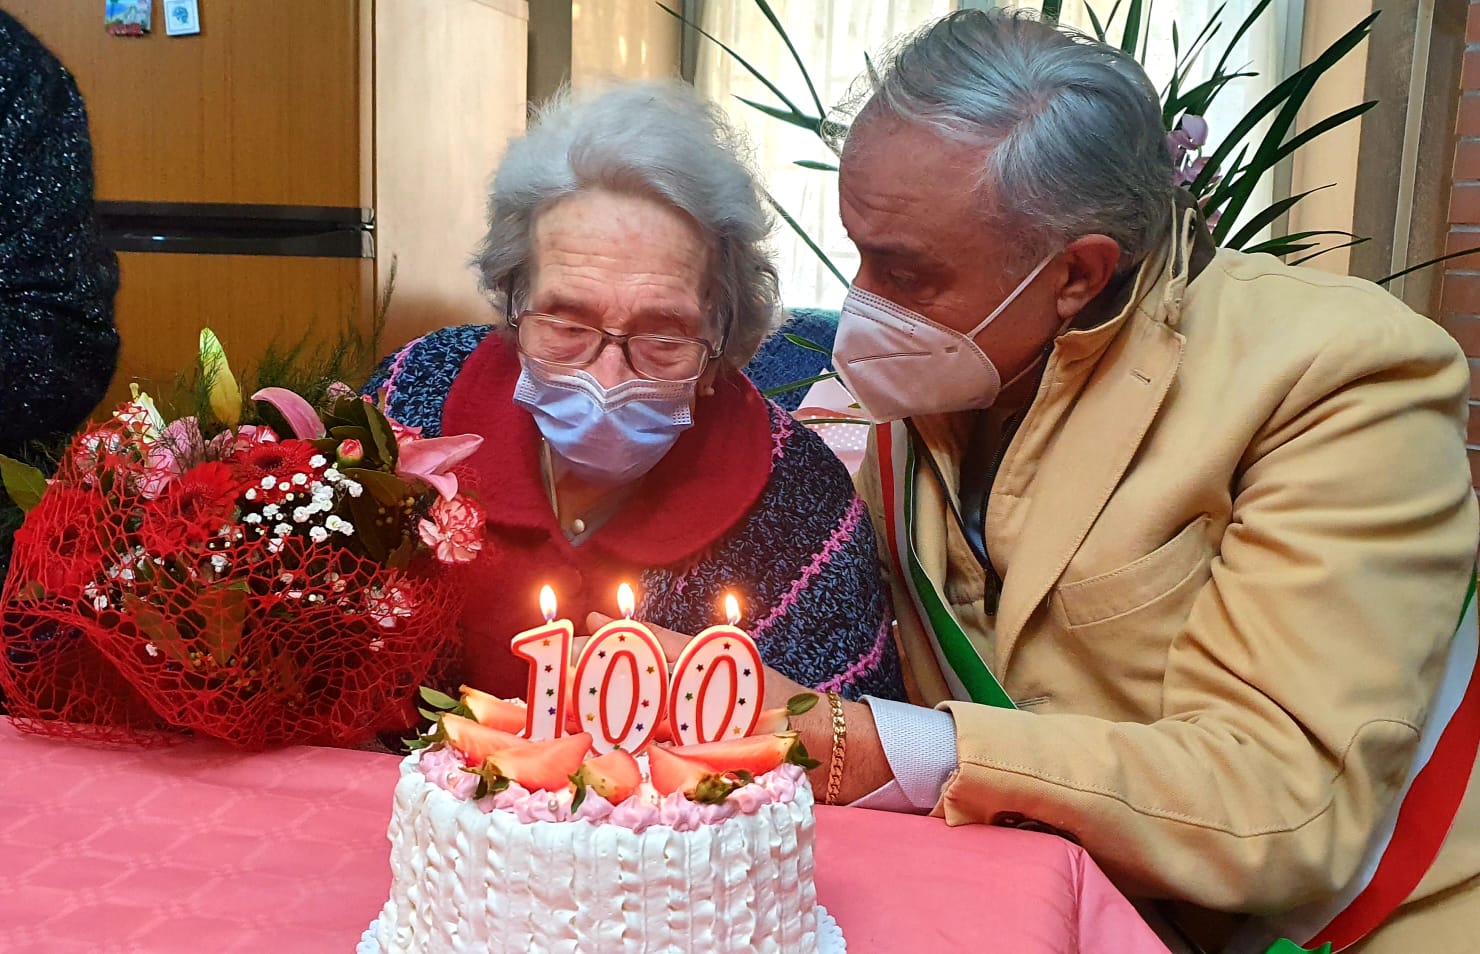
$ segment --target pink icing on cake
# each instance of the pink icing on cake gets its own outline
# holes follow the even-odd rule
[[[532,792],[513,781],[502,791],[479,800],[478,806],[483,812],[503,811],[512,813],[522,823],[584,821],[594,825],[613,825],[640,833],[654,825],[668,826],[679,832],[692,831],[703,825],[716,825],[738,815],[752,815],[768,804],[792,802],[805,774],[800,765],[784,764],[732,792],[722,803],[700,804],[677,792],[663,797],[646,781],[628,798],[615,805],[591,791],[576,811],[570,810],[574,795],[568,788],[557,792]],[[423,751],[418,768],[428,781],[462,801],[471,800],[479,782],[477,776],[463,770],[463,760],[449,746]]]

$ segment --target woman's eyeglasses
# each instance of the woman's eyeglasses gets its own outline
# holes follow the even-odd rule
[[[723,354],[723,341],[718,347],[701,338],[654,334],[618,335],[598,328],[546,314],[526,311],[519,314],[513,323],[520,352],[534,359],[556,366],[585,367],[593,363],[610,342],[620,347],[629,366],[638,374],[654,380],[682,382],[697,379],[703,372],[710,360]]]

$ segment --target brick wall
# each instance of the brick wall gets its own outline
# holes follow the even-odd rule
[[[1448,252],[1470,248],[1480,250],[1480,0],[1472,0],[1468,12],[1465,55],[1461,76],[1462,93],[1456,126],[1457,138],[1449,216]],[[1470,464],[1475,486],[1480,489],[1480,254],[1451,260],[1445,273],[1441,295],[1442,322],[1469,354],[1472,375],[1470,417],[1468,435]]]

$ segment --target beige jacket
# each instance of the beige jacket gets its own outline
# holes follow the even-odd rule
[[[916,701],[949,709],[956,721],[959,762],[935,810],[954,825],[1023,816],[1072,833],[1132,897],[1184,899],[1179,915],[1208,949],[1251,949],[1270,924],[1211,912],[1269,914],[1283,934],[1293,909],[1320,908],[1355,877],[1369,838],[1405,778],[1455,629],[1477,548],[1477,511],[1463,443],[1469,371],[1459,348],[1440,328],[1369,283],[1283,265],[1274,258],[1221,251],[1189,285],[1161,260],[1144,268],[1128,307],[1111,322],[1058,339],[1035,400],[1001,464],[986,510],[986,546],[1004,582],[996,619],[983,612],[984,577],[945,507],[942,488],[922,466],[914,536],[922,560],[1019,711],[953,702],[930,644],[911,614],[901,611],[899,637]],[[1480,785],[1473,784],[1441,854],[1405,908],[1358,949],[1366,954],[1474,950],[1480,943]],[[914,420],[950,482],[955,481],[965,419],[959,415]],[[878,528],[885,527],[874,448],[858,478]],[[892,567],[896,608],[910,600]]]

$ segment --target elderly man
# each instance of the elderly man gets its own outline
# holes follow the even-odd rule
[[[1167,934],[1187,949],[1259,951],[1278,936],[1375,952],[1471,951],[1480,914],[1480,792],[1465,799],[1480,730],[1480,689],[1471,689],[1477,626],[1468,604],[1478,524],[1463,441],[1468,376],[1464,357],[1443,331],[1372,285],[1213,247],[1189,202],[1175,195],[1156,93],[1139,66],[1118,51],[1017,16],[962,11],[908,39],[885,68],[845,142],[840,177],[842,218],[862,260],[840,324],[834,364],[878,429],[860,481],[892,568],[898,632],[915,700],[938,710],[833,698],[800,721],[805,743],[824,762],[814,781],[825,800],[936,812],[950,822],[1044,827],[1076,837],[1133,897],[1161,899]]]

